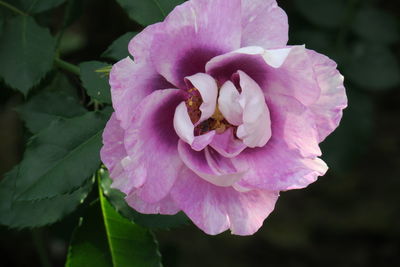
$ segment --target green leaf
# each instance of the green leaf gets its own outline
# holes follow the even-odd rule
[[[106,122],[108,118],[108,115],[96,112],[90,112],[82,116],[67,120],[63,119],[52,122],[49,127],[42,131],[31,139],[28,144],[20,167],[16,184],[16,193],[13,199],[20,200],[36,200],[40,199],[51,198],[61,194],[65,194],[77,188],[94,173],[100,164],[99,151],[102,145],[101,140],[101,135]]]
[[[138,33],[136,32],[128,32],[118,38],[108,47],[106,51],[102,53],[101,57],[117,61],[129,56],[128,47],[129,41]]]
[[[33,18],[25,16],[18,16],[7,22],[4,31],[0,38],[0,56],[1,60],[0,69],[0,75],[6,83],[12,87],[17,89],[26,95],[29,89],[40,82],[40,81],[52,67],[55,48],[55,42],[48,30],[37,25]]]
[[[400,83],[400,67],[395,55],[386,47],[375,45],[358,44],[353,49],[352,54],[347,57],[348,62],[342,67],[346,75],[345,76],[359,86],[366,89],[373,90],[383,90],[392,88]]]
[[[79,267],[83,266],[92,267],[104,267],[108,266],[119,267],[137,267],[135,266],[146,267],[161,266],[161,257],[158,251],[157,245],[151,232],[150,231],[135,224],[120,215],[110,204],[103,194],[99,185],[100,206],[94,205],[90,207],[75,232],[68,252],[66,267]]]
[[[174,7],[184,2],[184,0],[116,0],[127,13],[129,17],[144,26],[152,24],[163,20]]]
[[[399,32],[398,22],[397,18],[390,14],[382,10],[377,9],[373,8],[364,8],[359,11],[355,18],[352,28],[354,32],[364,39],[374,43],[392,44],[396,42],[400,39]]]
[[[42,12],[56,7],[66,1],[67,0],[5,0],[5,2],[7,2],[17,8],[29,14],[34,14]]]
[[[180,212],[175,215],[144,214],[137,212],[128,205],[125,200],[125,194],[115,189],[111,188],[112,181],[109,176],[108,172],[103,169],[102,168],[99,172],[101,186],[104,194],[117,211],[126,218],[133,222],[148,228],[159,229],[166,229],[188,224],[189,220],[184,213]]]
[[[1,180],[0,185],[0,224],[15,228],[38,227],[50,224],[60,220],[68,214],[75,210],[78,205],[82,203],[92,188],[93,183],[93,179],[87,181],[78,189],[69,193],[59,195],[49,198],[36,201],[14,201],[13,199],[16,188],[16,184],[20,169],[20,165],[18,165]]]
[[[335,28],[340,26],[343,21],[344,17],[346,13],[346,9],[345,2],[342,0],[295,0],[294,2],[295,6],[298,10],[307,20],[316,25],[329,28]]]
[[[17,108],[17,110],[24,121],[28,129],[34,134],[47,127],[53,121],[57,119],[67,119],[82,115],[86,113],[86,109],[80,105],[76,98],[62,91],[56,91],[52,92],[44,91],[33,97],[25,103]]]
[[[83,266],[88,267],[108,267],[112,266],[112,262],[104,224],[100,205],[93,205],[88,207],[83,218],[81,218],[78,226],[74,231],[69,249],[65,266],[68,267],[79,267]]]
[[[104,68],[109,66],[109,64],[101,62],[95,61],[90,61],[88,62],[84,62],[80,64],[80,77],[82,81],[83,85],[87,92],[90,97],[102,103],[111,103],[110,87],[108,81],[108,73],[100,70]]]

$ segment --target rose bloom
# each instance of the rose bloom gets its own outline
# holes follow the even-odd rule
[[[114,65],[110,74],[110,82],[114,112],[104,131],[101,157],[110,172],[114,187],[125,193],[127,203],[138,212],[149,214],[174,214],[181,210],[201,229],[208,234],[217,234],[229,229],[235,235],[249,235],[255,233],[274,208],[280,191],[306,187],[327,171],[327,166],[319,157],[321,153],[319,145],[338,125],[347,102],[341,74],[337,71],[335,61],[302,46],[288,46],[288,21],[285,13],[274,0],[190,0],[175,8],[164,21],[147,27],[129,42],[129,50],[135,61],[128,57]]]

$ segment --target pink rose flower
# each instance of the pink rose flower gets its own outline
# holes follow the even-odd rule
[[[337,71],[335,61],[302,46],[287,46],[288,36],[287,16],[274,0],[191,0],[175,8],[163,22],[149,26],[130,41],[129,50],[135,60],[125,58],[114,65],[110,74],[110,81],[114,112],[104,131],[101,157],[113,180],[113,186],[126,194],[126,201],[133,208],[142,213],[175,214],[182,209],[199,228],[209,234],[217,234],[229,229],[234,235],[249,235],[255,233],[274,208],[280,191],[306,187],[327,171],[327,166],[319,157],[321,153],[319,145],[338,125],[347,102],[341,74]]]

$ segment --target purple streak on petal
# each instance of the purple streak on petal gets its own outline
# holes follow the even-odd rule
[[[260,46],[266,49],[274,48],[278,48],[286,46],[288,39],[288,21],[286,13],[278,6],[275,0],[242,0],[242,40],[241,47],[255,45]]]
[[[230,158],[234,157],[241,153],[247,146],[240,140],[234,137],[233,128],[229,128],[224,133],[215,135],[213,140],[210,144],[210,146],[220,154],[225,157]]]
[[[171,192],[171,196],[179,206],[191,219],[198,227],[208,234],[216,235],[230,228],[233,234],[242,235],[250,235],[256,232],[262,225],[264,220],[272,211],[279,194],[277,192],[261,191],[238,192],[231,187],[219,187],[205,181],[188,169],[183,169],[179,179]]]
[[[319,136],[318,141],[322,142],[326,137],[328,135],[338,126],[342,116],[342,111],[347,105],[347,99],[345,89],[343,85],[343,77],[337,69],[336,63],[327,57],[311,50],[307,50],[307,53],[311,59],[318,84],[321,89],[321,97],[312,105],[310,107],[316,121]]]
[[[185,88],[184,77],[192,75],[201,72],[205,72],[204,66],[208,60],[217,55],[231,51],[240,47],[241,31],[240,19],[241,9],[241,0],[216,0],[212,1],[204,0],[193,0],[176,7],[165,20],[162,25],[162,33],[157,33],[154,37],[151,47],[151,58],[159,73],[165,77],[171,83],[180,88]],[[229,14],[229,17],[235,19],[228,19],[224,14]]]
[[[110,75],[109,81],[111,88],[111,93],[113,105],[117,118],[120,120],[122,128],[126,129],[130,124],[134,114],[135,109],[142,99],[157,89],[171,88],[171,85],[161,76],[157,73],[151,65],[147,64],[136,64],[128,57],[113,65]]]
[[[209,118],[213,115],[215,111],[218,93],[218,89],[217,84],[213,77],[204,73],[198,73],[192,76],[184,77],[192,86],[198,90],[202,98],[203,102],[200,106],[201,116],[198,122],[196,122],[196,126]]]
[[[137,108],[134,119],[125,133],[125,138],[124,142],[127,153],[130,158],[130,161],[125,168],[131,179],[144,180],[143,185],[138,189],[137,194],[143,201],[152,203],[157,202],[164,198],[169,192],[178,175],[179,170],[183,164],[179,157],[176,145],[179,139],[173,127],[173,119],[175,108],[183,99],[183,95],[181,90],[173,89],[166,89],[164,90],[157,90],[143,100]]]
[[[236,169],[231,163],[230,159],[220,156],[218,153],[207,147],[205,150],[199,152],[194,150],[187,144],[180,140],[178,146],[179,155],[184,163],[189,168],[202,178],[209,182],[218,186],[222,186],[224,187],[232,185],[243,177],[245,171]]]

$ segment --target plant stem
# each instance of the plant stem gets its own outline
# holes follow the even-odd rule
[[[80,70],[79,66],[69,63],[63,60],[58,57],[55,57],[54,61],[55,65],[61,69],[62,69],[77,75],[79,76],[80,74]]]
[[[20,15],[27,16],[28,16],[28,14],[24,12],[10,4],[6,2],[0,0],[0,6],[3,6],[7,8]]]

